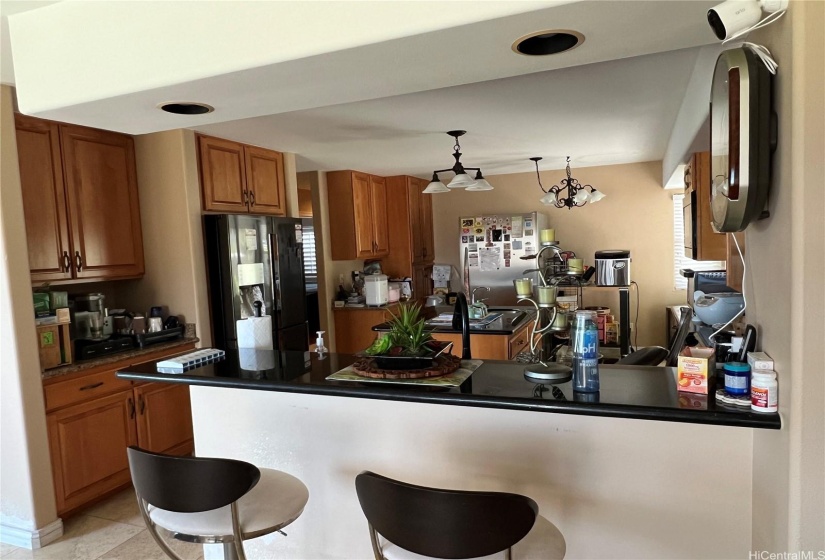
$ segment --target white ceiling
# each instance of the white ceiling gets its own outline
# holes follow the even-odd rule
[[[462,143],[465,164],[482,166],[487,174],[524,170],[530,155],[544,155],[543,168],[562,167],[563,156],[569,154],[578,166],[662,159],[700,46],[715,42],[704,15],[717,0],[663,0],[459,2],[276,2],[272,1],[102,2],[75,0],[9,16],[19,108],[23,113],[136,134],[186,127],[299,154],[300,169],[358,168],[376,173],[429,174],[433,167],[450,167],[452,140],[442,132],[456,127],[470,131]],[[548,57],[523,57],[509,48],[516,38],[544,29],[575,29],[586,35],[585,43],[570,52]],[[210,116],[178,116],[158,111],[158,102],[188,100],[205,102],[217,108]]]

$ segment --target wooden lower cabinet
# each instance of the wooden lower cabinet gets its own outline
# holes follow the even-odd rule
[[[503,334],[499,335],[489,334],[470,334],[470,348],[473,359],[502,360],[513,360],[518,353],[529,347],[529,322],[512,334]],[[461,333],[434,333],[433,336],[436,340],[452,342],[454,343],[451,353],[460,356],[462,349]]]
[[[131,480],[126,450],[128,446],[134,445],[156,452],[178,455],[191,454],[194,448],[189,389],[187,385],[156,383],[135,384],[115,377],[116,371],[131,364],[127,361],[91,370],[88,374],[68,376],[69,379],[48,380],[45,388],[48,434],[58,515],[71,513],[128,484]],[[150,354],[144,358],[159,359],[191,350],[195,345],[188,345],[171,352]]]
[[[193,449],[193,429],[191,419],[191,408],[188,385],[157,383],[151,383],[136,387],[134,391],[135,399],[138,443],[141,448],[154,452],[179,455],[191,453]]]
[[[138,444],[133,391],[129,390],[75,405],[47,415],[47,421],[58,515],[77,508],[129,482],[130,476],[126,451],[127,446]]]
[[[374,342],[378,333],[372,330],[373,326],[386,322],[392,318],[390,312],[396,309],[397,305],[391,305],[386,308],[333,308],[335,327],[335,353],[352,354],[364,350]]]

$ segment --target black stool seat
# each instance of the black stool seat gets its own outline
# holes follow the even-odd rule
[[[516,550],[516,558],[550,560],[564,558],[567,546],[560,531],[549,521],[538,515],[538,506],[533,500],[525,496],[510,493],[449,490],[412,485],[366,471],[356,476],[356,489],[361,506],[368,521],[375,560],[423,560],[427,558],[464,559],[511,559],[511,551]]]
[[[131,474],[142,516],[152,537],[164,552],[171,558],[181,560],[157,532],[158,526],[178,540],[199,543],[223,543],[225,559],[246,560],[242,541],[277,531],[288,525],[300,516],[308,500],[309,494],[305,485],[294,476],[275,470],[258,468],[247,462],[221,458],[179,457],[150,452],[134,447],[128,447],[128,456]]]

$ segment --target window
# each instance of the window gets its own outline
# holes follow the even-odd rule
[[[687,279],[682,276],[679,271],[682,269],[691,269],[695,271],[723,270],[727,267],[725,261],[697,261],[685,256],[684,245],[684,220],[682,207],[684,194],[673,194],[674,246],[674,288],[683,290],[687,289]]]
[[[314,230],[311,220],[302,220],[303,224],[303,241],[304,263],[305,279],[306,283],[314,284],[317,283],[317,265],[316,248]]]

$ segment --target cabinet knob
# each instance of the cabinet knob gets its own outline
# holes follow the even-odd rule
[[[243,193],[243,200],[244,204],[248,206],[249,204],[249,192],[248,190],[244,190]]]
[[[76,266],[77,272],[81,272],[83,265],[83,260],[81,255],[79,251],[76,251],[75,254],[76,262]]]
[[[126,401],[128,402],[129,414],[130,419],[134,419],[135,417],[135,407],[133,399],[131,397]]]
[[[255,195],[254,191],[249,191],[250,206],[254,206],[255,204]]]
[[[63,251],[63,271],[66,272],[70,271],[71,267],[71,258],[68,252],[69,251]]]
[[[139,412],[142,416],[144,413],[146,404],[143,395],[141,394],[138,398],[138,404]]]

